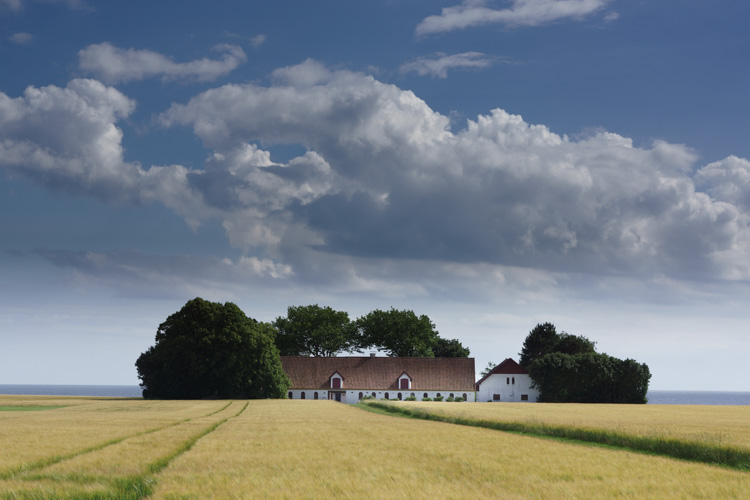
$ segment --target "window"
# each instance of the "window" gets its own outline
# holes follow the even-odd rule
[[[314,392],[314,399],[316,400],[320,399],[319,398],[318,392]]]
[[[415,393],[411,393],[410,397],[415,398],[415,396],[416,398]]]
[[[436,397],[441,397],[441,394],[439,393],[437,393]]]
[[[522,394],[521,397],[521,401],[528,401],[528,394]]]
[[[500,394],[493,394],[493,401],[500,401]]]
[[[429,393],[424,393],[423,397],[426,398],[430,397],[428,395],[428,394]]]
[[[402,400],[402,393],[398,393],[397,397],[398,397],[399,400]]]
[[[516,378],[512,377],[512,384],[515,385],[515,379]]]
[[[406,378],[402,378],[400,381],[400,386],[399,388],[403,390],[408,390],[409,388],[409,380]]]
[[[509,385],[510,385],[510,380],[509,376],[506,380],[506,384]]]
[[[376,398],[376,393],[374,392],[372,392],[372,397],[375,398]]]
[[[454,394],[452,393],[450,393],[449,397],[452,398],[454,398]]]
[[[293,393],[290,391],[288,394],[288,399],[293,399]]]
[[[361,392],[359,392],[359,397],[357,398],[361,400],[363,397],[363,393]]]
[[[389,399],[389,394],[387,391],[384,396],[385,399]]]
[[[464,400],[464,401],[468,401],[467,394],[465,393],[463,393],[463,396],[462,396]]]
[[[305,391],[301,392],[301,396],[300,397],[301,399],[305,399],[305,392],[303,392]]]

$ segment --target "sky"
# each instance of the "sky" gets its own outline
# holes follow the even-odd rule
[[[551,0],[197,1],[0,0],[0,384],[138,384],[134,360],[152,344],[159,324],[193,298],[236,303],[249,317],[271,322],[293,305],[317,304],[348,312],[352,319],[391,306],[430,316],[442,338],[458,338],[476,360],[476,370],[518,355],[527,334],[537,323],[552,322],[558,330],[591,338],[599,352],[648,364],[652,389],[750,391],[750,30],[750,3],[727,0]]]

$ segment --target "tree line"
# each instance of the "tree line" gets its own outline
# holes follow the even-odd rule
[[[526,338],[521,351],[519,364],[527,369],[534,385],[540,392],[538,402],[616,403],[646,403],[648,387],[651,376],[648,366],[631,359],[622,360],[596,351],[594,342],[585,337],[572,335],[564,332],[558,333],[550,322],[536,325]]]
[[[154,345],[141,354],[135,363],[145,399],[191,399],[214,398],[248,399],[285,397],[291,383],[282,368],[280,356],[334,356],[346,352],[358,352],[374,348],[392,357],[468,357],[471,352],[456,339],[442,339],[427,315],[417,316],[412,310],[375,310],[355,320],[350,320],[348,313],[317,305],[289,306],[286,316],[269,323],[261,322],[249,317],[233,303],[217,303],[194,298],[158,326]],[[647,366],[630,359],[622,360],[596,352],[594,342],[585,337],[558,332],[551,323],[536,325],[526,338],[520,356],[520,364],[528,370],[534,386],[540,390],[539,402],[573,402],[644,403],[651,375]]]
[[[232,302],[223,304],[196,298],[189,301],[177,312],[171,315],[158,327],[154,345],[141,354],[135,364],[145,399],[191,399],[214,398],[248,399],[284,397],[291,383],[281,367],[280,356],[334,356],[343,352],[361,352],[365,349],[378,349],[389,356],[406,357],[468,357],[470,353],[457,339],[441,339],[431,320],[425,315],[417,316],[412,310],[375,310],[351,322],[348,313],[317,305],[288,307],[287,315],[267,324],[249,317]]]

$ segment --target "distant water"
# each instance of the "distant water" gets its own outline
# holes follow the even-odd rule
[[[136,385],[4,385],[0,384],[0,394],[11,395],[37,395],[60,396],[89,396],[112,397],[142,397],[142,389]]]
[[[707,391],[674,391],[652,390],[647,393],[648,403],[653,404],[694,405],[750,405],[750,392]]]

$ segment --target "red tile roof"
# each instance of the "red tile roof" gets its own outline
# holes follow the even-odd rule
[[[395,357],[305,357],[281,356],[282,368],[291,379],[293,389],[330,389],[330,378],[336,371],[345,379],[342,389],[383,390],[399,390],[398,379],[406,371],[411,379],[411,390],[451,390],[474,391],[474,358],[417,358]]]
[[[511,358],[507,358],[502,362],[496,366],[486,375],[476,382],[476,390],[478,390],[480,384],[487,378],[491,375],[496,374],[528,374],[528,371],[526,370],[520,365]]]

